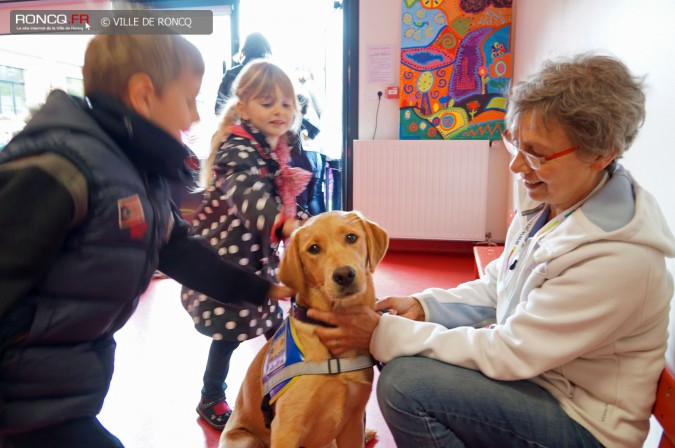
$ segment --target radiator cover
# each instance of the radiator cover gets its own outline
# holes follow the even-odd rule
[[[363,213],[367,218],[376,222],[389,233],[390,238],[436,240],[481,241],[485,240],[489,142],[470,140],[436,141],[404,140],[358,140],[354,142],[353,165],[353,208]]]

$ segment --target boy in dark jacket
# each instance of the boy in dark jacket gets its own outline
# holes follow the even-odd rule
[[[198,118],[195,101],[204,71],[204,62],[196,46],[176,35],[103,35],[94,37],[87,48],[83,70],[85,101],[55,90],[23,130],[0,154],[0,281],[0,446],[22,447],[120,447],[122,443],[99,423],[98,417],[112,377],[115,346],[113,334],[127,322],[157,268],[178,281],[217,300],[262,302],[268,297],[280,300],[293,292],[224,261],[203,241],[191,235],[170,198],[168,181],[184,181],[189,174],[184,162],[189,153],[179,137]]]

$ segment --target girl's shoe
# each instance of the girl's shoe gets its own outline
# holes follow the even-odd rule
[[[197,413],[213,428],[222,431],[224,428],[232,412],[232,410],[224,399],[207,402],[201,400],[196,409]]]

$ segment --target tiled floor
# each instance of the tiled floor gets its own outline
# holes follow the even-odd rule
[[[118,346],[115,375],[100,418],[104,425],[122,440],[127,448],[217,448],[219,433],[200,421],[194,409],[199,398],[203,371],[210,340],[194,330],[190,318],[181,306],[179,298],[180,286],[172,280],[155,280],[142,298],[137,311],[130,321],[117,335]],[[473,277],[473,258],[408,253],[390,252],[375,273],[376,296],[411,294],[429,286],[450,287]],[[228,378],[228,397],[235,398],[249,362],[265,341],[261,338],[243,343],[233,356],[232,369]],[[378,439],[370,447],[391,448],[395,446],[380,413],[373,393],[367,407],[367,425],[378,430]]]

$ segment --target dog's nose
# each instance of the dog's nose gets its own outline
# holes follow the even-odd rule
[[[334,270],[332,277],[334,282],[343,287],[351,285],[354,281],[356,274],[355,270],[351,267],[347,266],[343,266],[338,268]]]

